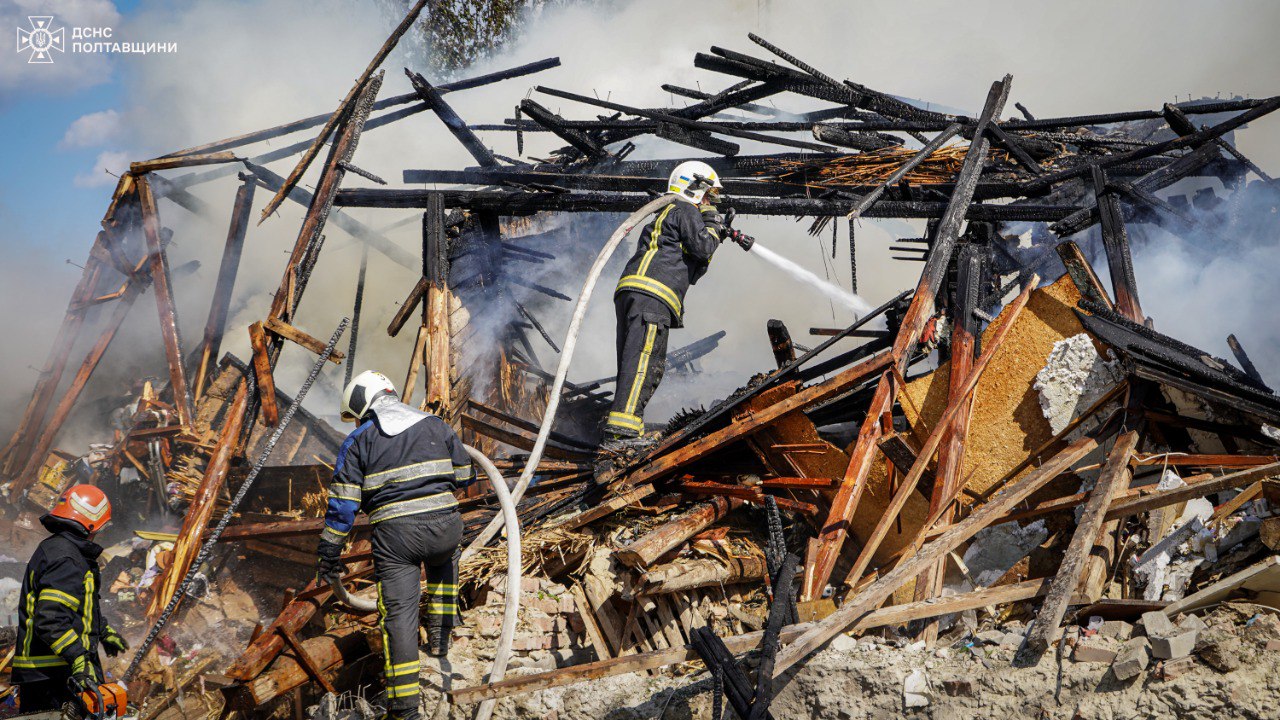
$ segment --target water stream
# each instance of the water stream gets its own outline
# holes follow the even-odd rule
[[[756,242],[749,253],[781,270],[799,282],[812,287],[837,305],[853,312],[858,319],[875,308],[862,298],[831,283],[783,256]]]

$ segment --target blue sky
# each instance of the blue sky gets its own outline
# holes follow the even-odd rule
[[[76,119],[88,114],[113,109],[120,105],[129,62],[113,59],[107,81],[66,93],[44,86],[34,77],[45,68],[36,65],[20,69],[34,76],[28,89],[20,85],[0,100],[0,137],[22,139],[7,145],[0,174],[0,241],[7,250],[22,244],[52,245],[48,250],[59,253],[80,264],[95,234],[110,191],[100,187],[84,187],[75,183],[76,175],[88,176],[102,147],[59,147],[68,129]],[[113,5],[126,21],[135,12],[143,0],[116,0]]]

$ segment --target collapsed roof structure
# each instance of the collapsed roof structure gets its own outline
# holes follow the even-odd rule
[[[525,97],[512,120],[472,125],[450,108],[449,94],[556,66],[557,58],[438,86],[409,69],[413,93],[379,99],[385,59],[422,7],[419,2],[333,112],[134,163],[117,187],[22,423],[0,456],[10,504],[29,515],[71,480],[75,455],[56,451],[61,431],[134,302],[151,289],[159,311],[168,381],[147,386],[89,472],[117,477],[126,466],[157,482],[151,498],[179,494],[184,514],[145,607],[134,608],[134,631],[148,631],[179,604],[212,521],[224,514],[216,555],[243,544],[253,563],[309,565],[309,541],[321,528],[319,491],[340,435],[316,417],[281,410],[296,403],[274,381],[286,345],[350,367],[357,357],[364,265],[345,352],[297,327],[294,318],[331,225],[398,263],[422,271],[387,328],[411,353],[402,394],[443,417],[507,471],[524,468],[551,391],[560,391],[561,409],[535,484],[519,507],[528,571],[562,584],[595,661],[452,690],[462,704],[700,659],[722,679],[725,696],[741,717],[765,717],[775,678],[840,633],[907,624],[930,644],[939,638],[941,615],[1022,602],[1033,621],[1018,658],[1029,663],[1061,638],[1070,607],[1086,607],[1077,615],[1195,610],[1185,598],[1270,552],[1267,536],[1230,534],[1244,516],[1269,524],[1280,445],[1280,401],[1232,337],[1237,366],[1162,334],[1146,321],[1127,232],[1150,222],[1177,232],[1230,227],[1239,202],[1280,203],[1275,182],[1230,143],[1231,132],[1280,108],[1280,97],[1170,104],[1158,109],[1061,118],[1006,117],[1012,77],[994,81],[977,117],[937,112],[858,83],[838,80],[753,34],[752,40],[783,63],[714,46],[693,65],[733,78],[720,93],[662,86],[696,103],[677,108],[644,108],[540,86],[536,92],[611,113],[575,121]],[[814,328],[822,343],[801,351],[780,322],[767,328],[778,364],[708,411],[681,415],[649,446],[593,468],[599,423],[609,404],[608,378],[559,388],[530,347],[531,332],[561,350],[534,313],[502,290],[527,281],[519,268],[552,260],[551,248],[585,242],[568,224],[539,223],[555,213],[631,213],[664,191],[666,175],[680,160],[632,160],[635,139],[648,134],[682,146],[720,172],[736,213],[810,218],[814,234],[846,218],[851,246],[858,218],[927,218],[924,237],[898,239],[901,261],[923,263],[917,285],[843,329]],[[283,608],[218,675],[226,699],[223,714],[257,712],[302,686],[331,690],[360,681],[359,661],[371,653],[367,616],[323,619],[332,590],[314,583],[291,592]],[[191,187],[230,174],[241,179],[204,335],[192,346],[179,336],[161,209],[207,210]],[[218,356],[258,190],[269,192],[262,219],[288,199],[307,209],[269,309],[249,329],[252,359]],[[435,114],[476,161],[465,169],[405,169],[398,188],[358,166],[361,133],[426,112]],[[943,593],[956,559],[994,527],[1051,526],[1012,561],[969,573],[968,591]],[[421,208],[422,253],[410,253],[341,208]],[[494,132],[551,133],[567,144],[544,160],[503,157],[480,138]],[[462,572],[477,607],[504,568],[484,550]],[[492,496],[474,489],[460,500],[471,541],[497,512]],[[357,524],[348,581],[359,584],[372,574],[366,524]],[[1159,194],[1187,177],[1216,178],[1229,196]],[[321,128],[313,138],[249,157],[239,154],[254,143]],[[760,102],[789,93],[831,105],[794,114]],[[67,380],[73,350],[99,310],[99,337]],[[716,346],[716,335],[672,353],[674,364],[688,365]],[[155,718],[180,689],[151,677]],[[754,623],[739,616],[752,593],[767,612]],[[535,292],[567,301],[578,288],[533,285]],[[1202,497],[1218,500],[1184,523],[1184,507]],[[767,154],[741,155],[741,139],[780,149]],[[754,679],[735,657],[760,647]],[[312,193],[297,181],[317,161],[321,172]],[[481,343],[477,335],[496,318],[500,343]],[[1215,552],[1178,549],[1197,533]],[[1105,261],[1111,286],[1101,283],[1089,257]],[[1119,549],[1134,542],[1147,549],[1122,562]],[[1166,571],[1171,556],[1189,566],[1181,577]],[[288,174],[268,166],[302,154]],[[1027,564],[1036,546],[1056,559]],[[377,187],[349,187],[353,174]]]

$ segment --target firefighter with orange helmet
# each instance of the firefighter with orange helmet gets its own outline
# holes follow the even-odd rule
[[[94,535],[112,519],[110,502],[99,488],[84,484],[70,487],[60,495],[53,509],[39,520],[52,535],[40,543],[27,566],[21,586],[17,643],[13,660],[12,681],[18,687],[20,708],[24,713],[35,710],[58,710],[81,692],[96,688],[103,679],[98,651],[100,646],[112,657],[128,649],[127,641],[107,624],[100,611],[98,558],[104,549],[94,541]]]

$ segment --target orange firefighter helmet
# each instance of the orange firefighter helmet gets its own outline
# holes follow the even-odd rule
[[[80,483],[69,488],[60,495],[50,514],[55,517],[71,520],[86,528],[92,534],[107,524],[111,518],[111,505],[105,494],[97,487]]]

